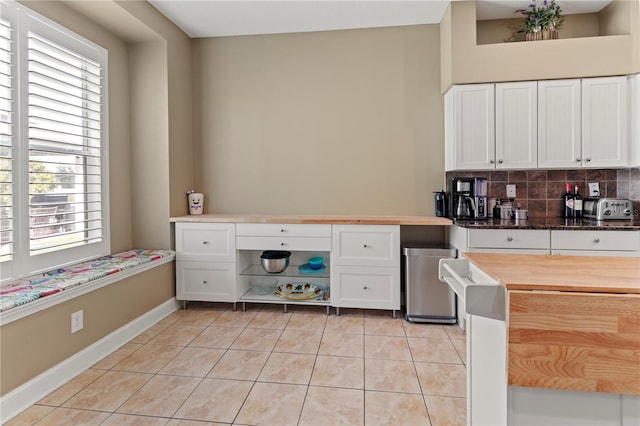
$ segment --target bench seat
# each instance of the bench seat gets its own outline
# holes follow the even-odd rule
[[[159,260],[174,255],[172,250],[154,250],[134,249],[128,251],[98,258],[28,277],[4,284],[0,288],[0,313],[11,309],[72,288],[145,264]]]

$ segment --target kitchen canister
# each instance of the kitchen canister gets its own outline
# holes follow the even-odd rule
[[[191,191],[187,192],[188,202],[189,214],[194,215],[198,215],[203,214],[204,200],[204,194]]]

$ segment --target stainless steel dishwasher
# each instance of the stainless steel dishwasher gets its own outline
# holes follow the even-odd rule
[[[444,323],[452,324],[456,322],[456,296],[449,286],[439,280],[438,270],[440,259],[449,259],[456,258],[457,249],[449,247],[414,244],[410,245],[403,245],[403,265],[404,309],[406,321],[419,322]]]

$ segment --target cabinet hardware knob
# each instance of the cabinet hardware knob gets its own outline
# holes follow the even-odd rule
[[[364,286],[363,289],[366,290],[369,288],[366,286]]]
[[[511,242],[512,240],[513,242],[513,237],[512,236],[508,236],[507,239],[507,241]]]
[[[489,161],[490,164],[494,164],[494,160],[492,159],[490,160]]]
[[[501,159],[497,161],[499,162],[497,163],[502,164],[503,162],[503,160]]]
[[[203,284],[206,285],[209,283],[205,280],[203,280]]]
[[[594,243],[599,243],[600,241],[600,239],[599,238],[595,238],[594,241]]]
[[[578,158],[577,157],[576,162],[580,162],[581,160],[582,159]]]
[[[207,241],[203,241],[202,245],[203,243],[203,245],[207,245],[210,243]]]
[[[587,157],[586,162],[590,162],[591,160],[592,159],[588,158]]]
[[[363,248],[368,248],[369,247],[366,243],[365,245],[364,243]]]
[[[283,246],[287,245],[283,242],[279,245]]]
[[[285,232],[285,229],[281,229],[280,231],[281,233]]]

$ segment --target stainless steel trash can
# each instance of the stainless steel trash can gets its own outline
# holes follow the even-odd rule
[[[456,258],[457,250],[451,247],[420,245],[403,246],[404,299],[405,315],[406,320],[414,322],[450,323],[456,323],[456,299],[455,294],[446,283],[441,282],[438,277],[439,260],[443,258]]]

